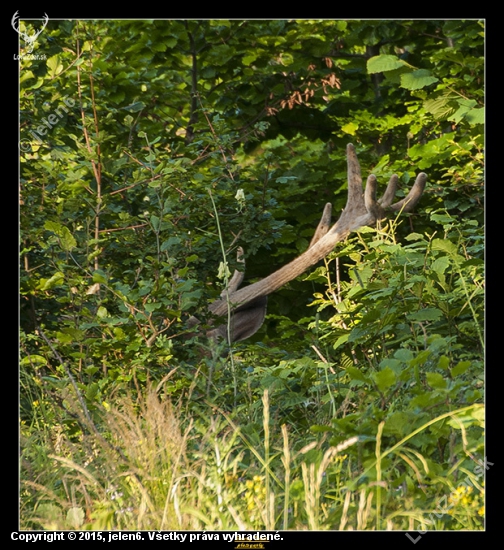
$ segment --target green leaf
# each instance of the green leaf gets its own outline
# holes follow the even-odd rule
[[[350,332],[339,337],[337,340],[333,345],[333,349],[336,349],[347,342],[349,338]]]
[[[433,99],[425,100],[424,107],[426,111],[430,112],[436,119],[446,119],[455,112],[455,104],[453,100],[454,98],[450,96],[443,96]]]
[[[83,331],[76,328],[67,327],[56,333],[57,339],[62,343],[69,343],[82,341],[85,335]]]
[[[484,124],[485,120],[485,109],[483,108],[477,108],[475,109],[471,109],[465,116],[465,118],[470,125]]]
[[[146,107],[145,103],[144,103],[140,101],[137,101],[123,108],[125,110],[129,112],[138,112],[142,110]],[[140,136],[141,131],[137,134]],[[142,132],[144,135],[145,137],[145,132]]]
[[[449,267],[450,263],[449,257],[445,256],[440,256],[442,257],[436,258],[433,263],[432,261],[431,269],[437,273],[439,275],[443,275],[446,270]]]
[[[386,423],[383,431],[387,434],[395,435],[401,437],[408,433],[411,429],[411,424],[412,420],[410,416],[403,412],[397,411],[399,412],[395,412],[386,419]]]
[[[341,130],[346,133],[351,135],[355,135],[359,127],[358,124],[357,124],[353,122],[349,122],[341,127]]]
[[[55,233],[59,238],[59,242],[63,250],[70,251],[75,248],[77,243],[75,239],[67,227],[60,224],[56,222],[50,221],[46,221],[44,225],[45,228]]]
[[[61,529],[61,520],[63,520],[62,511],[59,507],[51,503],[43,502],[37,508],[38,515],[40,518],[40,523],[44,529],[49,530],[54,530]]]
[[[169,250],[174,247],[181,244],[182,240],[178,237],[170,237],[162,243],[160,249],[162,252]]]
[[[70,251],[74,248],[75,248],[77,244],[75,239],[67,227],[64,227],[62,233],[60,237],[60,242],[62,249],[66,251]]]
[[[471,416],[481,422],[482,427],[485,421],[485,407],[481,406],[477,406],[479,407],[474,407],[471,411]]]
[[[38,288],[43,291],[51,289],[62,285],[64,281],[64,274],[61,272],[57,272],[48,279],[40,279],[38,284]]]
[[[106,283],[107,281],[107,277],[106,273],[101,270],[95,270],[92,275],[93,277],[93,282],[96,283]]]
[[[405,240],[410,241],[424,240],[424,235],[417,233],[414,232],[409,234],[405,237]]]
[[[484,426],[484,407],[479,407],[468,411],[464,412],[466,413],[456,415],[455,418],[450,418],[446,421],[452,428],[461,430],[463,426],[466,429],[474,425],[482,427]]]
[[[452,120],[458,124],[463,120],[466,120],[470,125],[480,124],[484,124],[484,108],[475,108],[477,104],[476,100],[468,99],[459,99],[458,102],[459,108],[449,118],[449,120]]]
[[[20,360],[20,365],[23,366],[30,366],[32,365],[36,367],[39,366],[43,366],[47,365],[47,361],[45,357],[39,355],[33,354],[28,356],[24,357]]]
[[[35,77],[35,76],[31,70],[26,70],[24,71],[23,71],[19,79],[19,84],[21,84],[25,81]]]
[[[92,401],[94,400],[99,393],[99,388],[100,390],[98,383],[94,382],[90,384],[89,384],[86,389],[86,396],[87,400]]]
[[[390,368],[396,375],[400,374],[403,368],[403,362],[397,359],[388,357],[381,361],[379,365],[381,370],[385,370],[386,368]]]
[[[433,239],[432,244],[432,250],[438,250],[446,252],[451,255],[457,255],[458,247],[454,243],[447,239]]]
[[[150,222],[154,231],[154,232],[158,232],[159,230],[160,217],[153,215],[150,217]]]
[[[357,380],[365,382],[369,382],[369,379],[363,374],[361,370],[352,366],[348,366],[345,370],[352,380]]]
[[[481,107],[479,108],[474,108],[477,104],[477,102],[473,100],[459,100],[459,109],[449,118],[458,124],[464,119],[472,125],[484,123],[484,117],[485,109]]]
[[[100,306],[97,311],[97,317],[101,319],[105,318],[109,316],[109,314],[106,308],[102,306]]]
[[[443,315],[442,311],[437,308],[424,308],[424,309],[411,313],[407,314],[407,319],[414,322],[435,321],[441,319]]]
[[[59,55],[57,54],[47,59],[46,63],[49,69],[49,77],[54,78],[63,71],[63,64],[60,62]]]
[[[255,53],[251,53],[242,57],[242,62],[245,66],[249,66],[252,63],[257,59],[257,54]]]
[[[384,391],[395,384],[397,379],[396,375],[390,367],[386,367],[386,368],[378,372],[373,374],[372,377],[376,384],[379,390],[383,392]]]
[[[383,314],[383,312],[379,309],[372,309],[365,314],[362,319],[362,323],[371,323],[381,318]]]
[[[426,349],[419,352],[416,357],[415,357],[410,361],[410,365],[413,366],[422,365],[427,361],[431,354],[430,350]]]
[[[408,349],[400,348],[394,353],[394,357],[398,360],[403,362],[406,363],[412,359],[413,355],[412,351]]]
[[[471,361],[461,361],[451,369],[451,375],[454,377],[464,373],[471,365]]]
[[[420,69],[409,73],[401,74],[401,86],[406,89],[413,90],[417,90],[425,87],[438,81],[439,79],[431,75],[431,72],[425,69]]]
[[[427,382],[432,388],[439,389],[445,389],[446,387],[446,381],[441,374],[432,372],[427,372],[426,375]]]
[[[396,56],[392,55],[379,55],[370,58],[367,62],[367,70],[369,74],[389,71],[393,70],[407,66],[407,64],[401,60]]]
[[[98,367],[94,366],[89,366],[84,369],[87,374],[91,376],[95,374],[100,370]]]
[[[291,182],[289,181],[294,181],[298,179],[297,176],[281,176],[283,177],[279,177],[275,180],[279,183],[284,184]]]
[[[453,224],[456,220],[450,215],[447,212],[443,211],[436,211],[430,214],[430,216],[432,220],[443,225],[449,225]]]
[[[459,107],[456,111],[449,119],[459,123],[478,103],[474,100],[462,100],[464,99],[458,101]]]
[[[161,308],[162,304],[158,302],[154,303],[146,303],[144,307],[147,312],[150,313],[151,313]]]

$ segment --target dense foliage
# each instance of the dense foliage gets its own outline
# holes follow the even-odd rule
[[[131,21],[51,21],[35,43],[35,55],[20,59],[20,244],[21,524],[23,528],[184,529],[482,529],[484,516],[483,377],[484,254],[483,167],[484,127],[484,30],[482,21],[286,21]],[[339,213],[346,203],[345,145],[355,144],[364,174],[374,172],[382,184],[397,172],[404,197],[419,171],[428,172],[428,186],[414,214],[401,216],[353,235],[314,269],[270,297],[266,322],[254,338],[227,348],[195,335],[186,322],[192,314],[209,323],[206,305],[220,294],[241,245],[245,251],[248,281],[263,277],[306,249],[326,201]]]

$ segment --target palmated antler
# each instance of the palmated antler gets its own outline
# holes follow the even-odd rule
[[[409,193],[404,199],[392,204],[398,184],[397,174],[392,176],[382,198],[376,201],[377,180],[373,174],[368,177],[365,190],[363,191],[360,167],[353,144],[347,144],[348,181],[348,197],[346,205],[338,221],[330,228],[332,204],[326,204],[320,221],[308,249],[302,254],[289,263],[267,277],[244,288],[238,289],[243,279],[244,274],[236,271],[227,289],[223,291],[219,299],[210,304],[209,311],[217,316],[225,316],[230,306],[233,314],[231,337],[232,341],[245,339],[257,331],[264,319],[267,296],[304,272],[331,252],[337,243],[344,240],[352,232],[364,226],[372,226],[385,217],[387,212],[409,212],[415,207],[423,193],[427,178],[426,173],[420,173]],[[210,331],[207,335],[214,338],[219,337],[227,338],[227,327],[224,325]],[[252,326],[249,318],[254,318],[256,324]]]

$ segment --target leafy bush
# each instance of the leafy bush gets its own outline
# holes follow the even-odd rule
[[[22,59],[20,148],[21,294],[21,526],[28,529],[481,529],[484,516],[483,383],[484,258],[483,253],[483,25],[477,21],[51,21],[35,45],[48,59]],[[203,326],[213,322],[205,306],[223,290],[226,269],[236,268],[236,246],[244,247],[249,281],[265,276],[306,249],[325,203],[331,201],[337,213],[346,202],[344,146],[350,139],[356,144],[364,173],[372,170],[381,182],[398,173],[402,197],[419,169],[429,172],[429,183],[416,214],[364,229],[342,244],[320,265],[270,297],[267,321],[253,340],[227,347],[195,335],[187,320],[196,313]]]

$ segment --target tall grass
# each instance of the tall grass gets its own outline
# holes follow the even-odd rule
[[[415,430],[411,435],[389,449],[382,449],[381,428],[376,440],[376,461],[358,474],[344,451],[359,444],[359,437],[351,437],[334,447],[315,440],[301,447],[284,424],[278,430],[270,420],[269,392],[265,389],[262,400],[263,444],[257,448],[226,413],[216,412],[212,418],[182,420],[181,407],[173,405],[164,386],[160,385],[136,397],[130,394],[117,399],[115,405],[101,411],[100,433],[91,429],[75,438],[62,431],[57,447],[49,441],[55,434],[42,434],[47,440],[28,438],[23,441],[21,529],[186,530],[391,529],[440,528],[432,520],[432,510],[421,510],[412,505],[408,511],[405,502],[396,503],[387,481],[387,456],[395,452],[407,459],[405,443],[428,426]],[[477,513],[482,510],[484,490],[462,489],[452,486],[452,516],[471,528],[478,528]],[[421,476],[413,461],[408,460],[416,475]],[[366,481],[366,476],[373,471],[375,481]],[[449,415],[457,419],[457,410]],[[469,407],[459,412],[466,415]]]

